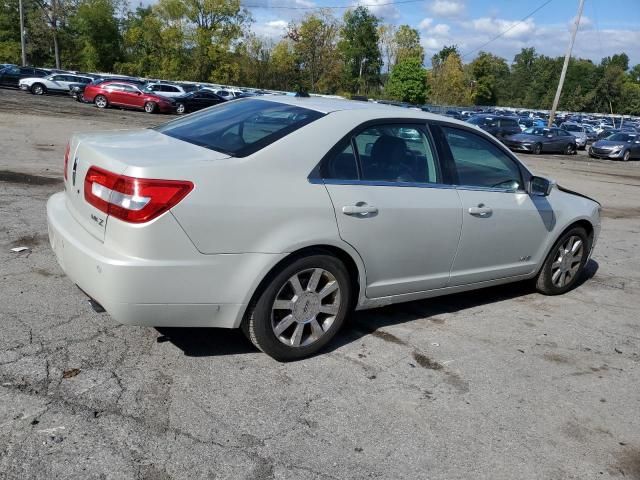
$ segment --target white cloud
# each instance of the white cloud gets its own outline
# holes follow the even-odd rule
[[[429,17],[425,18],[420,22],[418,27],[420,31],[421,30],[426,30],[430,27],[434,20],[431,18],[427,18]]]
[[[430,12],[435,16],[447,18],[454,18],[459,17],[463,14],[465,10],[465,6],[462,0],[434,0],[430,6],[428,7]]]
[[[444,36],[448,36],[450,31],[450,26],[446,24],[437,24],[429,31],[432,35],[440,37]]]
[[[581,18],[579,28],[580,31],[586,30],[590,30],[594,28],[593,21],[588,17],[583,15]],[[569,20],[568,25],[568,30],[572,30],[576,21],[576,17],[574,16],[573,18]]]
[[[399,12],[395,5],[390,4],[389,0],[359,0],[357,4],[363,4],[376,16],[384,18],[388,20],[395,20],[399,18]]]
[[[504,32],[503,37],[509,39],[517,39],[529,37],[535,32],[536,28],[535,22],[530,18],[523,22],[493,18],[484,17],[482,18],[475,19],[470,22],[472,29],[479,33],[497,35]]]
[[[253,32],[258,36],[272,39],[277,40],[282,39],[285,35],[287,27],[289,23],[288,21],[281,19],[273,20],[260,23],[255,23],[252,28]]]
[[[260,9],[266,7],[315,7],[316,3],[310,0],[251,0],[246,2],[257,9]]]

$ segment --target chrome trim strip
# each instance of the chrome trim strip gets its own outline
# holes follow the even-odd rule
[[[451,189],[494,192],[501,193],[527,193],[523,190],[502,189],[498,188],[476,186],[454,185],[434,183],[402,182],[380,181],[350,180],[330,179],[308,178],[308,181],[313,184],[336,185],[350,185],[390,187],[403,187],[426,188]]]

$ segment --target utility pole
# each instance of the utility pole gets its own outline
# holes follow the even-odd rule
[[[581,18],[584,5],[584,0],[579,0],[578,10],[575,23],[572,30],[569,46],[566,54],[558,86],[549,118],[548,127],[552,126],[562,90],[568,66]]]
[[[22,66],[26,66],[26,56],[25,41],[24,20],[23,7],[22,0],[19,0],[19,14],[20,30],[21,48],[21,52]]]

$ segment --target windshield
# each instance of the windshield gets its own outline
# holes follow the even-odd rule
[[[550,134],[550,130],[547,128],[537,127],[533,127],[525,130],[524,133],[532,135],[543,136]]]
[[[161,133],[187,142],[234,156],[243,157],[251,154],[325,115],[320,112],[286,104],[256,99],[242,99],[237,101],[225,103],[167,123],[155,128]]]
[[[483,125],[485,124],[487,119],[485,117],[477,116],[473,116],[467,120],[468,123],[476,125]],[[455,113],[457,112],[452,112]]]
[[[635,140],[637,136],[624,133],[616,133],[612,135],[611,135],[606,138],[607,140],[618,141],[626,142]]]

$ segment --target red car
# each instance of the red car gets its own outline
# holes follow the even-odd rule
[[[85,101],[94,103],[99,108],[105,108],[112,105],[114,106],[138,109],[143,109],[146,113],[163,112],[173,112],[175,108],[175,102],[169,98],[154,94],[145,92],[141,90],[134,84],[121,81],[108,81],[95,85],[89,85],[85,88],[83,96]]]

